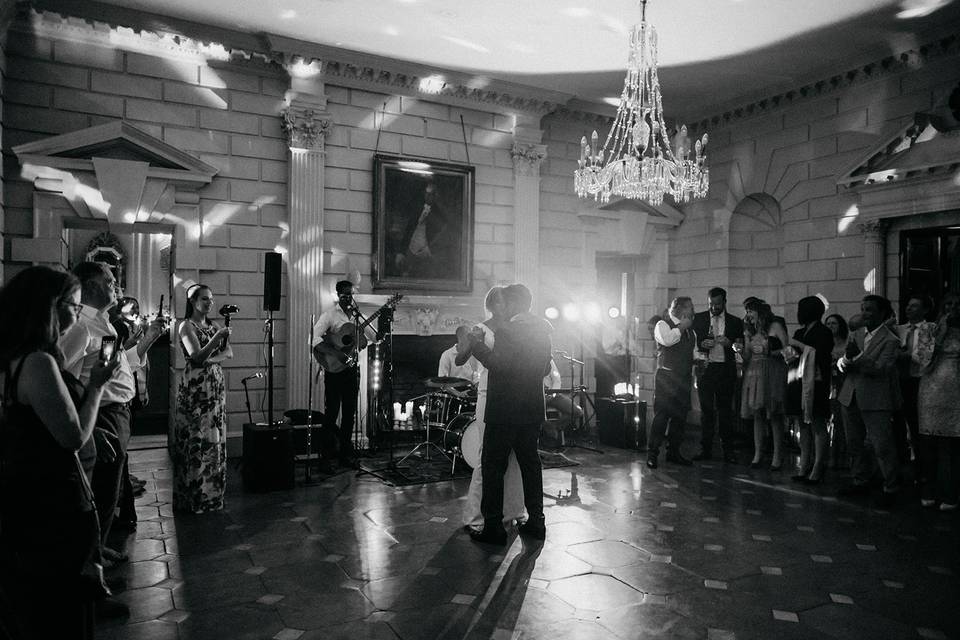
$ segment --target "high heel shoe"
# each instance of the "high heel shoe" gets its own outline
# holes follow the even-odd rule
[[[750,465],[749,465],[751,469],[759,469],[762,465],[761,461],[757,460],[759,461],[751,461]]]

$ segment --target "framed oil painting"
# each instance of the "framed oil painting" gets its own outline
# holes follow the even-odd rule
[[[374,159],[374,234],[373,291],[400,290],[446,293],[470,292],[472,288],[475,168],[471,166],[394,156],[376,155]]]

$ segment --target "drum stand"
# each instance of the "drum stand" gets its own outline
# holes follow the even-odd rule
[[[431,423],[428,409],[425,423],[426,427],[425,440],[419,443],[408,453],[396,463],[399,465],[403,463],[417,452],[423,446],[426,450],[426,460],[431,462],[431,447],[435,448],[442,456],[452,463],[454,462],[440,446],[430,440],[430,427]],[[428,407],[433,404],[434,396],[438,394],[430,393]]]

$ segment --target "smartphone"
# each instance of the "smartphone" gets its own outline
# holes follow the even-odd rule
[[[163,315],[164,295],[162,294],[161,293],[160,300],[157,315],[158,319],[163,317]]]
[[[116,337],[112,336],[104,336],[102,339],[100,349],[100,360],[104,362],[110,361],[114,357],[116,342]]]

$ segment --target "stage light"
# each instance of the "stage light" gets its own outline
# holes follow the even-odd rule
[[[620,308],[616,306],[612,306],[608,308],[608,315],[611,319],[615,319],[620,317]]]
[[[560,314],[559,310],[555,307],[552,306],[545,309],[544,314],[547,319],[551,320],[555,320],[559,318]]]
[[[584,308],[584,314],[585,320],[589,323],[598,323],[601,318],[601,313],[600,306],[595,302],[588,302]]]
[[[577,321],[580,317],[580,310],[579,306],[574,303],[568,303],[563,306],[562,311],[562,315],[565,320],[570,321]]]

